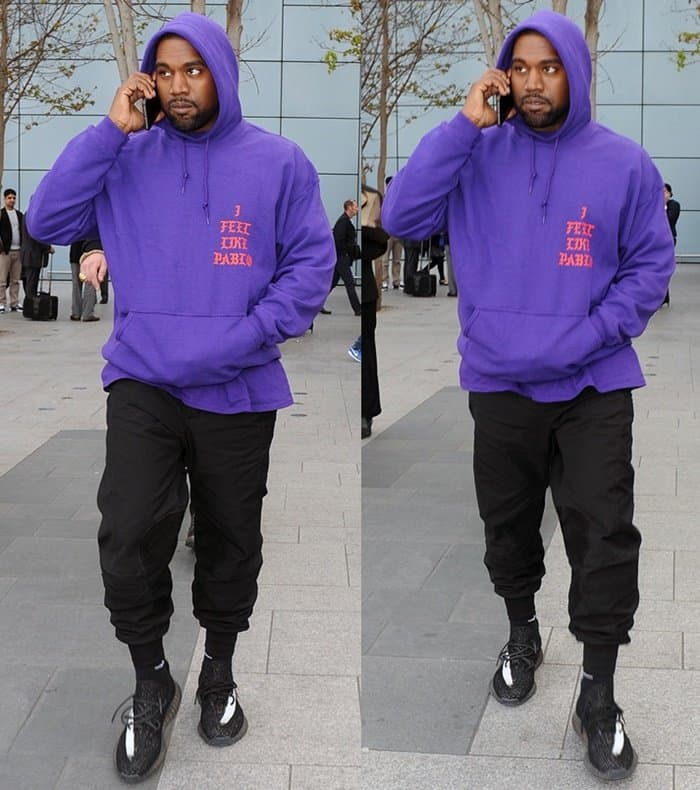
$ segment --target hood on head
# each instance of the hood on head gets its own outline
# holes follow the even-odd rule
[[[183,12],[165,24],[149,41],[144,52],[141,67],[142,72],[151,74],[154,69],[157,44],[164,35],[177,35],[188,41],[199,53],[211,72],[215,82],[219,104],[219,114],[210,133],[215,134],[220,130],[236,124],[242,119],[242,113],[238,95],[239,75],[237,59],[232,46],[223,29],[215,22],[204,15],[188,12]]]
[[[509,34],[504,43],[496,64],[497,68],[505,71],[511,66],[514,43],[518,36],[525,32],[535,32],[545,36],[556,50],[564,66],[568,78],[570,109],[566,119],[558,133],[563,133],[571,129],[579,128],[591,119],[590,88],[592,73],[591,59],[585,39],[579,27],[565,16],[552,11],[543,10],[536,13],[520,24]]]

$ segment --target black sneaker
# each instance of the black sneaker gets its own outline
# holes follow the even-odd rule
[[[536,624],[534,628],[530,626],[512,626],[509,640],[498,656],[499,666],[492,679],[490,690],[495,699],[502,704],[510,706],[520,705],[534,695],[536,688],[534,676],[543,659],[540,636]]]
[[[171,677],[169,686],[149,680],[137,681],[134,695],[123,702],[116,710],[112,721],[121,710],[121,721],[126,726],[118,741],[115,752],[115,765],[120,777],[127,783],[139,783],[159,769],[164,761],[171,729],[181,700],[181,689]],[[125,704],[131,701],[130,708],[123,709]]]
[[[612,689],[604,684],[596,684],[584,695],[579,696],[572,722],[574,729],[588,748],[584,760],[588,770],[595,776],[603,780],[612,781],[624,779],[631,775],[636,766],[637,756],[625,732],[622,711],[614,701]]]
[[[247,730],[247,721],[237,698],[236,685],[233,680],[230,661],[215,660],[204,658],[200,674],[197,693],[197,700],[201,707],[201,712],[198,732],[205,742],[211,746],[222,747],[231,745],[242,738]]]

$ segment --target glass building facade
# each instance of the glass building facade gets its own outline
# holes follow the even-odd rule
[[[700,88],[700,62],[679,71],[676,66],[676,52],[679,47],[678,36],[681,31],[697,30],[697,13],[687,3],[667,0],[609,0],[604,5],[600,26],[597,96],[597,121],[643,145],[652,157],[664,180],[672,185],[675,198],[680,202],[682,210],[678,225],[677,257],[690,256],[700,263]],[[399,104],[391,122],[387,175],[393,174],[405,161],[422,135],[443,120],[451,118],[460,107],[426,110],[417,102],[406,96]],[[486,68],[483,52],[475,44],[473,49],[455,50],[450,71],[441,78],[445,84],[470,85]],[[583,28],[585,0],[569,0],[567,15]],[[551,2],[539,1],[520,8],[520,18],[525,18],[537,8],[551,8]],[[366,152],[370,163],[378,154],[376,144]],[[394,0],[395,14],[405,13],[401,0]]]
[[[329,41],[328,32],[335,27],[350,27],[351,18],[347,2],[296,2],[292,0],[250,0],[244,4],[240,72],[240,94],[244,115],[250,121],[293,140],[301,146],[319,171],[323,201],[331,223],[342,213],[344,199],[357,196],[359,189],[359,63],[340,58],[336,69],[331,74],[322,59]],[[80,63],[73,78],[75,84],[92,93],[94,105],[77,114],[46,117],[34,113],[28,102],[21,104],[17,115],[9,121],[6,137],[3,188],[12,187],[18,191],[18,207],[24,211],[38,182],[68,141],[89,124],[98,122],[108,111],[120,79],[110,44],[98,50],[98,58]],[[226,2],[207,1],[207,14],[224,26]],[[190,9],[190,3],[167,2],[161,5],[168,18]],[[57,248],[54,268],[60,272],[69,270],[67,248]],[[139,38],[143,43],[162,25],[161,21],[150,20]],[[104,21],[104,8],[101,2],[84,2],[84,13],[97,13]]]

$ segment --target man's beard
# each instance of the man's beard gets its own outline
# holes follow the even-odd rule
[[[560,121],[564,120],[568,114],[569,108],[568,104],[557,107],[553,106],[549,101],[541,97],[536,97],[540,100],[544,102],[549,106],[548,110],[544,112],[540,111],[536,113],[531,112],[525,107],[520,104],[516,106],[518,114],[522,117],[525,124],[534,129],[546,128],[556,124]]]
[[[194,115],[187,118],[183,118],[172,113],[165,106],[164,111],[166,116],[173,127],[180,131],[187,132],[197,131],[206,125],[217,116],[219,109],[218,103],[211,107],[204,109],[200,109],[196,104],[189,102],[190,106],[194,107],[198,110]]]

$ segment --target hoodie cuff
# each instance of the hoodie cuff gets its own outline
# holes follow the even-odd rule
[[[128,141],[129,135],[125,133],[106,115],[94,128],[100,139],[105,145],[118,150]]]

